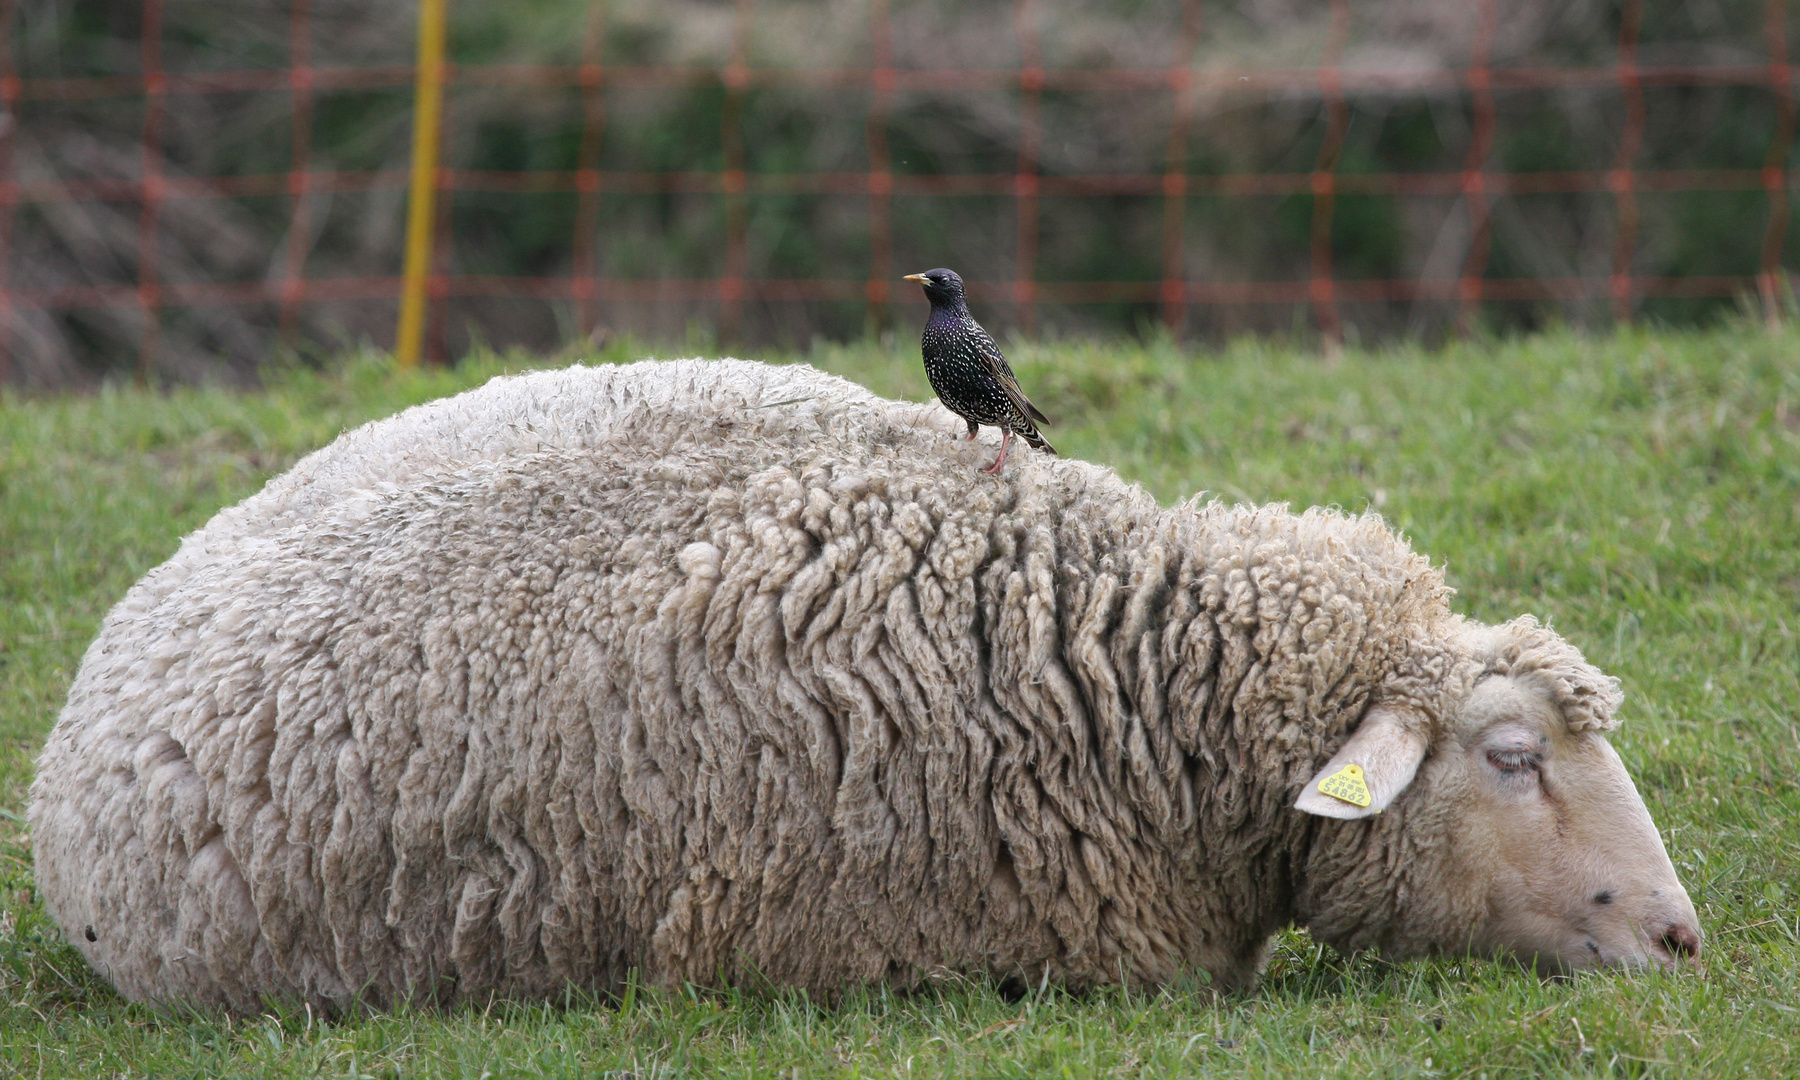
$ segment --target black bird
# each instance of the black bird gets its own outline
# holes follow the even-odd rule
[[[1055,455],[1056,451],[1037,430],[1036,424],[1050,422],[1026,397],[993,337],[973,319],[966,305],[962,278],[953,271],[941,268],[907,276],[903,279],[921,283],[932,310],[922,336],[922,355],[928,379],[941,402],[968,422],[968,440],[974,439],[980,425],[998,426],[1002,431],[1002,445],[995,463],[981,471],[994,475],[1002,468],[1011,436],[1017,434],[1033,447]]]

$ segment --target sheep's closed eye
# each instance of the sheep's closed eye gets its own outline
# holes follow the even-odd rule
[[[1517,749],[1490,749],[1487,753],[1488,762],[1502,774],[1517,775],[1534,771],[1539,767],[1540,756],[1532,751]]]

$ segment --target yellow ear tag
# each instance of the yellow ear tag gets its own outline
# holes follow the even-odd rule
[[[1350,804],[1366,808],[1372,804],[1372,796],[1366,783],[1363,771],[1359,765],[1351,763],[1319,782],[1318,789],[1321,793]]]

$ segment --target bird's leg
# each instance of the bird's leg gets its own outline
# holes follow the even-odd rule
[[[977,436],[979,426],[975,421],[969,420],[967,421],[968,432],[963,441],[973,441]]]
[[[998,457],[992,465],[981,470],[985,474],[998,474],[1002,467],[1006,457],[1008,445],[1012,433],[1009,427],[1002,426],[1001,430],[1003,434],[1002,445]]]

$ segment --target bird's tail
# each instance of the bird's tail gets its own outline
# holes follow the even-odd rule
[[[1033,427],[1025,431],[1015,432],[1025,441],[1035,449],[1046,452],[1053,456],[1059,456],[1055,448]]]

